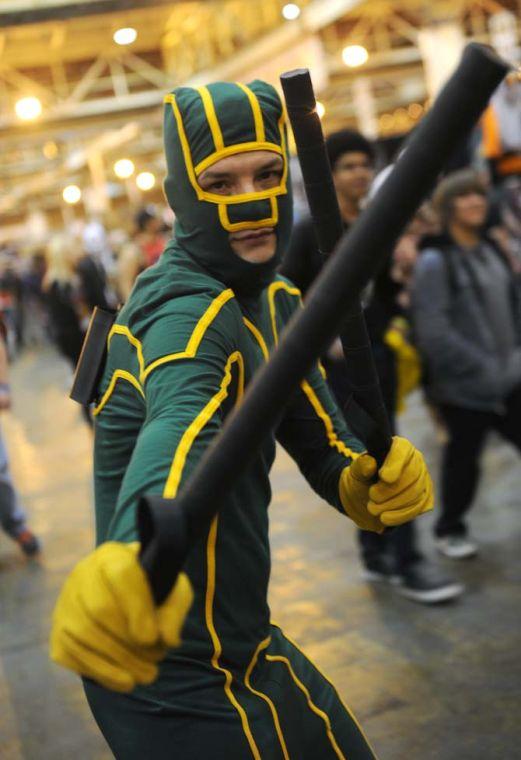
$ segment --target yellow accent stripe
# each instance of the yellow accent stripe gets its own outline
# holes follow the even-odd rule
[[[230,232],[234,232],[246,229],[258,229],[268,227],[274,227],[278,222],[278,203],[274,197],[270,197],[271,216],[257,221],[243,221],[234,223],[230,222],[227,207],[227,206],[219,203],[218,210],[220,222],[224,229]]]
[[[96,416],[100,413],[110,398],[115,388],[116,384],[119,379],[125,380],[131,384],[140,394],[144,399],[144,393],[140,384],[130,372],[122,369],[118,369],[114,371],[108,387],[99,404],[93,409],[93,415]]]
[[[218,516],[213,521],[210,528],[207,546],[207,557],[208,577],[205,604],[206,623],[214,646],[214,653],[211,661],[213,667],[225,676],[224,690],[229,700],[239,714],[243,730],[253,756],[255,760],[262,760],[260,753],[252,734],[246,713],[231,690],[232,676],[231,672],[219,664],[219,658],[222,653],[222,647],[215,628],[213,618],[213,607],[215,592],[216,562],[215,558]]]
[[[184,351],[167,355],[152,362],[144,369],[140,378],[142,382],[158,367],[166,363],[181,359],[190,358],[194,358],[196,354],[202,339],[206,331],[221,309],[230,299],[234,298],[234,293],[231,289],[227,289],[214,299],[208,308],[199,320],[193,331]]]
[[[290,662],[286,657],[279,655],[266,655],[266,660],[276,662],[282,662],[286,665],[293,680],[298,687],[305,695],[309,708],[324,721],[328,738],[339,760],[347,760],[345,756],[340,749],[333,734],[330,721],[328,715],[314,704],[307,688],[298,678],[295,673]]]
[[[327,374],[325,369],[321,361],[319,360],[317,364],[319,372],[325,381],[327,378]]]
[[[198,183],[189,145],[180,110],[174,94],[170,93],[164,97],[164,102],[171,105],[177,127],[185,164],[190,182],[199,200],[225,205],[266,199],[287,193],[287,185],[288,163],[285,144],[284,131],[284,116],[278,121],[281,134],[281,146],[270,143],[242,143],[232,146],[227,146],[213,153],[196,166],[202,171],[202,167],[206,168],[222,158],[249,150],[271,150],[282,155],[284,166],[283,175],[278,186],[262,191],[225,196],[203,190]]]
[[[317,415],[322,421],[326,430],[328,441],[330,446],[337,449],[342,455],[356,459],[359,455],[346,446],[338,437],[335,432],[332,421],[330,417],[325,410],[313,389],[307,381],[303,379],[301,387]]]
[[[245,317],[243,317],[243,321],[245,325],[250,331],[253,334],[259,345],[263,354],[265,360],[268,361],[269,357],[269,350],[262,334],[260,330],[249,320]]]
[[[328,679],[314,661],[310,659],[308,655],[298,646],[298,644],[285,633],[278,624],[271,620],[270,624],[279,630],[282,636],[298,651],[299,651],[304,658],[309,661],[322,677],[331,687],[344,708],[358,728],[363,737],[376,758],[376,755],[365,734],[361,726],[355,716],[347,705],[342,699],[333,683]]]
[[[271,699],[265,694],[257,690],[251,686],[250,679],[251,674],[256,664],[260,652],[268,647],[271,641],[271,636],[268,637],[259,644],[247,669],[245,676],[245,685],[252,693],[261,698],[268,704],[273,717],[275,727],[282,751],[285,760],[290,760],[289,755],[282,732],[279,719],[276,708]]]
[[[164,102],[171,104],[173,113],[175,118],[182,149],[184,161],[191,184],[197,193],[199,198],[202,191],[198,184],[194,170],[189,143],[186,134],[179,107],[173,94],[165,95]]]
[[[210,93],[207,87],[203,86],[194,88],[201,96],[205,113],[212,135],[216,152],[224,149],[224,142],[221,130],[215,110],[215,107]]]
[[[195,167],[195,173],[198,176],[205,170],[222,158],[246,152],[266,150],[282,156],[283,152],[282,148],[277,144],[265,141],[261,142],[257,141],[252,141],[243,143],[227,146],[218,152],[214,152],[198,163]]]
[[[205,601],[205,615],[206,623],[214,649],[211,661],[213,667],[224,675],[225,679],[224,689],[227,697],[238,712],[245,735],[255,760],[262,760],[250,728],[247,716],[243,708],[237,700],[231,689],[232,679],[231,672],[219,664],[219,659],[222,653],[222,647],[213,621],[213,607],[215,594],[216,574],[216,545],[218,521],[218,517],[214,517],[210,529],[207,544],[207,585]],[[177,449],[164,492],[164,497],[174,497],[177,492],[187,454],[194,439],[227,395],[231,377],[231,366],[237,360],[240,373],[237,394],[237,404],[242,399],[244,388],[244,369],[242,355],[237,351],[229,357],[220,389],[205,407],[185,433]]]
[[[268,288],[268,297],[269,309],[273,334],[275,345],[278,345],[278,335],[276,319],[275,296],[278,290],[284,290],[290,294],[301,297],[301,293],[298,288],[290,286],[282,281],[274,281]]]
[[[237,351],[229,356],[224,371],[224,375],[218,392],[210,400],[185,431],[177,447],[163,492],[163,498],[175,498],[181,479],[187,456],[195,439],[220,406],[228,393],[228,388],[232,379],[231,368],[234,362],[238,362],[239,374],[237,397],[237,404],[242,398],[244,387],[244,361],[241,353]]]
[[[116,324],[111,328],[108,336],[107,343],[109,349],[111,340],[114,334],[124,335],[128,340],[136,349],[137,357],[139,367],[140,379],[144,369],[144,360],[141,342],[133,335],[128,327],[124,325]]]
[[[257,97],[251,89],[242,83],[236,82],[237,86],[240,87],[247,96],[251,106],[253,114],[255,126],[256,138],[258,142],[265,142],[265,129],[260,105]]]
[[[335,448],[343,455],[354,459],[359,455],[345,445],[336,435],[332,421],[312,388],[306,380],[302,380],[301,387],[311,404],[314,410],[325,426],[329,444],[331,447]],[[299,289],[292,287],[281,281],[276,281],[271,284],[268,289],[268,296],[273,335],[276,344],[278,344],[278,334],[276,322],[275,294],[278,290],[282,289],[293,295],[301,295]]]

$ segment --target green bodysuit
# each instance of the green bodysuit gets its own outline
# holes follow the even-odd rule
[[[175,235],[158,263],[142,274],[110,333],[108,355],[95,412],[95,489],[97,542],[137,540],[135,513],[138,497],[145,492],[174,498],[231,409],[239,402],[255,371],[269,358],[287,321],[300,304],[299,291],[273,271],[289,232],[291,209],[285,167],[278,194],[238,199],[241,208],[194,197],[186,144],[194,167],[213,155],[224,156],[230,145],[278,147],[287,165],[280,102],[273,88],[257,81],[248,87],[222,84],[196,89],[182,88],[169,96],[165,129],[170,173],[165,187],[178,218]],[[266,597],[270,571],[268,511],[271,495],[269,473],[274,459],[276,439],[287,449],[315,491],[343,513],[338,493],[340,472],[363,446],[347,432],[317,366],[308,376],[288,404],[279,425],[234,487],[226,504],[189,555],[185,568],[196,596],[183,630],[183,643],[163,661],[157,682],[126,695],[113,693],[88,680],[84,683],[91,708],[115,756],[124,760],[200,760],[289,760],[365,760],[374,757],[355,721],[331,685],[271,620]],[[227,224],[264,225],[267,218],[277,232],[277,252],[270,266],[244,263],[229,249]],[[251,127],[238,133],[235,123],[238,111]],[[207,206],[208,219],[197,218],[198,205]],[[235,119],[225,119],[229,104],[235,105]]]

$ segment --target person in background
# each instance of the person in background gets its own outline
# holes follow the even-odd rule
[[[137,276],[146,268],[156,263],[164,249],[167,239],[163,232],[163,223],[154,206],[147,206],[139,211],[135,218],[135,231],[131,240],[123,246],[118,259],[118,290],[123,303],[127,301]]]
[[[422,603],[436,603],[455,598],[462,593],[463,587],[441,573],[437,566],[427,560],[418,549],[415,529],[412,523],[407,523],[389,532],[379,534],[364,530],[358,530],[360,548],[365,578],[370,581],[391,583],[404,596]],[[375,281],[364,309],[376,367],[393,434],[396,430],[395,419],[398,396],[397,340],[401,349],[405,349],[405,342],[396,329],[393,335],[395,346],[390,345],[387,336],[393,319],[404,312],[398,300],[405,287],[391,276],[393,261],[389,260],[381,273]],[[346,129],[327,136],[326,143],[342,218],[346,230],[358,218],[374,177],[374,150],[370,142],[360,133]],[[323,258],[318,249],[312,221],[308,215],[295,226],[289,247],[282,262],[281,273],[297,285],[304,295],[322,268]],[[340,339],[336,339],[323,359],[329,385],[340,408],[344,409],[351,392]],[[401,248],[406,247],[406,241],[401,240]],[[405,357],[402,350],[402,368]]]
[[[0,430],[0,523],[5,533],[18,544],[20,548],[27,557],[32,557],[39,553],[41,547],[38,539],[28,527],[26,521],[26,517],[13,484],[10,472],[6,447]],[[7,410],[11,407],[11,394],[8,376],[8,363],[6,347],[3,339],[0,335],[0,412]]]
[[[82,256],[80,244],[72,238],[64,234],[58,234],[52,238],[46,249],[47,270],[43,280],[43,288],[48,312],[51,335],[59,351],[75,370],[81,351],[88,321],[89,308],[83,297],[81,282],[77,272],[77,265]],[[83,413],[85,420],[92,427],[92,421],[89,409],[85,406]]]
[[[435,528],[437,549],[444,555],[456,560],[477,554],[477,545],[468,534],[466,516],[472,504],[479,480],[479,459],[488,433],[493,430],[521,450],[521,311],[519,281],[502,249],[483,232],[488,210],[485,186],[474,171],[464,170],[448,176],[439,184],[434,196],[434,204],[440,216],[444,233],[423,251],[417,263],[413,286],[412,311],[416,342],[426,366],[426,388],[429,399],[437,406],[448,431],[448,440],[443,451],[441,470],[441,510]]]

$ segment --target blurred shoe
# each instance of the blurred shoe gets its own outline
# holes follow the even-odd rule
[[[28,529],[25,529],[14,538],[23,552],[28,557],[32,557],[39,553],[41,549],[41,544],[37,537]]]
[[[448,601],[458,597],[464,592],[464,585],[443,575],[436,565],[425,560],[421,560],[410,565],[404,573],[400,575],[395,583],[397,592],[409,599],[425,604],[434,604]]]
[[[391,582],[396,574],[394,561],[387,554],[382,554],[372,558],[369,560],[363,560],[363,567],[361,572],[363,580],[374,582]]]
[[[453,559],[465,559],[476,555],[478,551],[477,544],[465,536],[457,535],[448,535],[435,539],[435,545],[439,552],[446,557]]]

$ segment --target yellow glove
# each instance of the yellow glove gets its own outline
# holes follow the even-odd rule
[[[400,525],[432,509],[434,503],[432,482],[422,454],[406,439],[394,436],[391,448],[382,466],[378,472],[378,479],[375,483],[377,467],[374,458],[367,454],[362,454],[343,470],[340,478],[339,489],[340,498],[345,511],[361,529],[381,533],[385,527]]]
[[[186,574],[180,574],[176,584],[166,601],[159,607],[155,606],[146,575],[138,560],[139,544],[108,542],[101,546],[77,564],[63,586],[54,611],[50,643],[50,656],[53,661],[82,675],[93,679],[109,689],[122,692],[131,691],[137,684],[148,684],[154,681],[158,673],[157,663],[165,657],[168,648],[180,645],[180,633],[193,599],[193,592]]]

